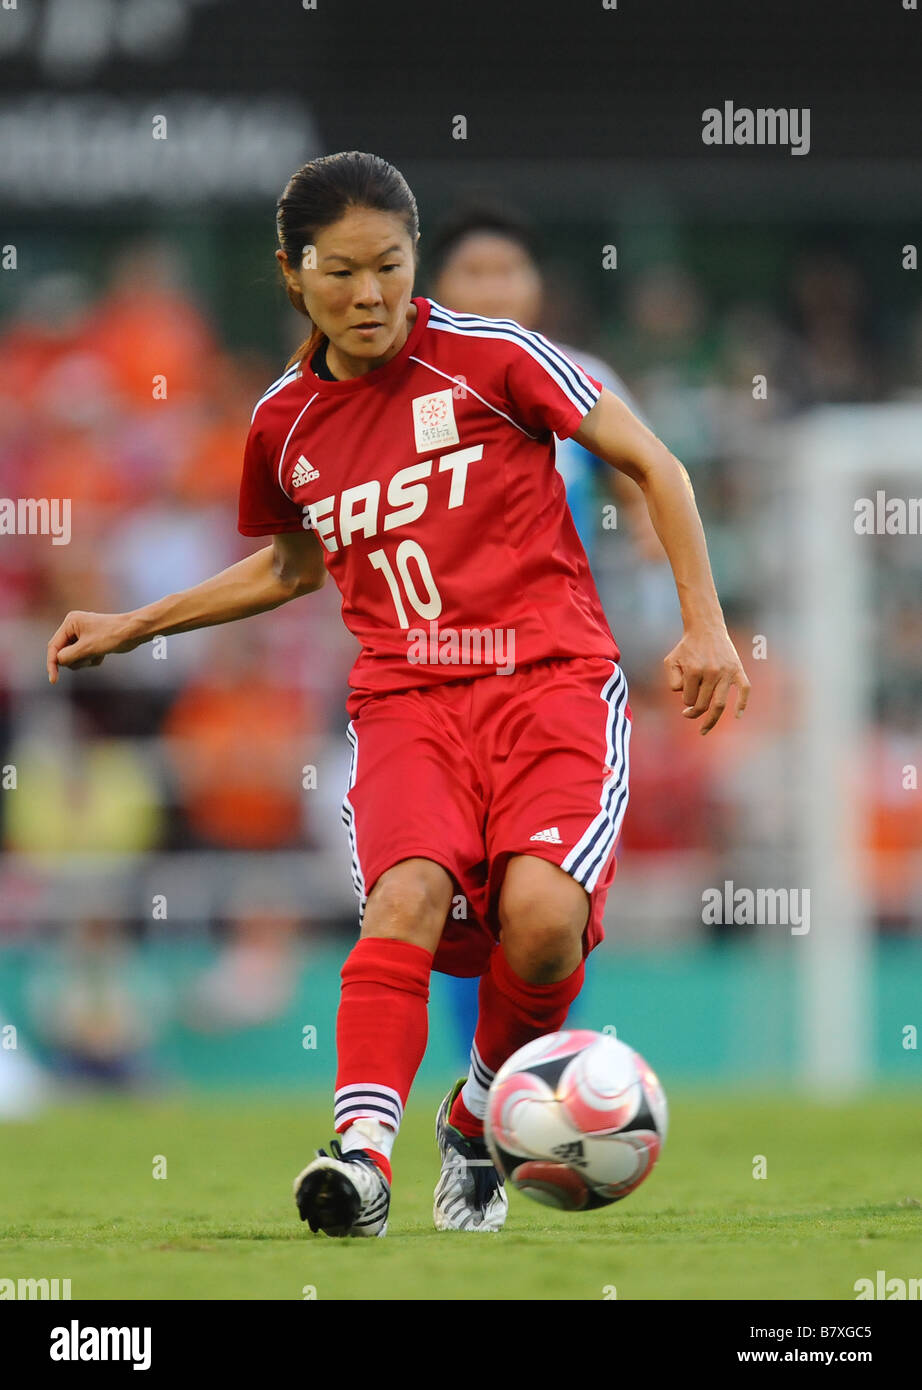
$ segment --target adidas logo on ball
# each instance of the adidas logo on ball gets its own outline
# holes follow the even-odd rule
[[[588,1212],[623,1200],[648,1178],[657,1161],[668,1130],[668,1106],[662,1086],[642,1056],[621,1040],[589,1030],[564,1030],[535,1039],[516,1051],[496,1073],[489,1089],[484,1120],[485,1142],[497,1168],[510,1186],[536,1202],[566,1211]]]

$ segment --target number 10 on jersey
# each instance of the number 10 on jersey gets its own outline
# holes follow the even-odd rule
[[[384,549],[378,549],[369,553],[368,558],[374,567],[382,572],[390,590],[400,627],[405,630],[410,627],[403,595],[420,617],[428,621],[436,620],[442,612],[442,600],[434,580],[428,558],[420,545],[412,539],[404,539],[397,547],[395,557],[396,572]],[[416,576],[410,568],[411,561],[415,563]]]

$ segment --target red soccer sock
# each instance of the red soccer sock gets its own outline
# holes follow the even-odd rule
[[[449,1115],[449,1122],[464,1135],[469,1138],[482,1138],[484,1131],[483,1120],[471,1114],[464,1102],[463,1087],[454,1100]]]
[[[582,960],[574,972],[563,980],[547,984],[529,984],[510,968],[501,947],[497,945],[492,954],[488,971],[482,976],[479,991],[479,1014],[471,1056],[471,1067],[467,1081],[455,1100],[450,1113],[450,1122],[469,1138],[481,1138],[488,1090],[496,1071],[511,1054],[527,1042],[563,1027],[570,1006],[579,993],[584,980],[585,964]]]
[[[372,1121],[396,1133],[399,1128],[406,1100],[425,1050],[428,1029],[427,1010],[432,953],[412,943],[384,938],[363,938],[357,942],[343,966],[341,1000],[337,1018],[337,1046],[338,1064],[334,1105],[334,1127],[341,1135],[358,1120]],[[375,1147],[371,1138],[366,1147],[390,1180],[389,1154]]]
[[[373,1159],[383,1174],[389,1185],[392,1183],[392,1168],[389,1157],[371,1148],[364,1149]]]

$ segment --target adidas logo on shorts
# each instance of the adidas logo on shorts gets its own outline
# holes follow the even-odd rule
[[[558,827],[551,827],[530,836],[530,841],[539,841],[556,844],[563,844]]]

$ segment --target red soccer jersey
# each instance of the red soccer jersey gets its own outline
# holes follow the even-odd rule
[[[362,646],[350,677],[352,713],[368,695],[503,671],[553,657],[619,657],[566,502],[564,483],[555,466],[555,440],[571,436],[600,395],[601,384],[541,335],[510,321],[451,312],[428,298],[416,297],[417,316],[404,346],[387,364],[346,382],[323,380],[304,362],[285,373],[257,403],[246,444],[238,527],[248,537],[313,528],[324,546],[324,563],[341,592],[343,620]]]

